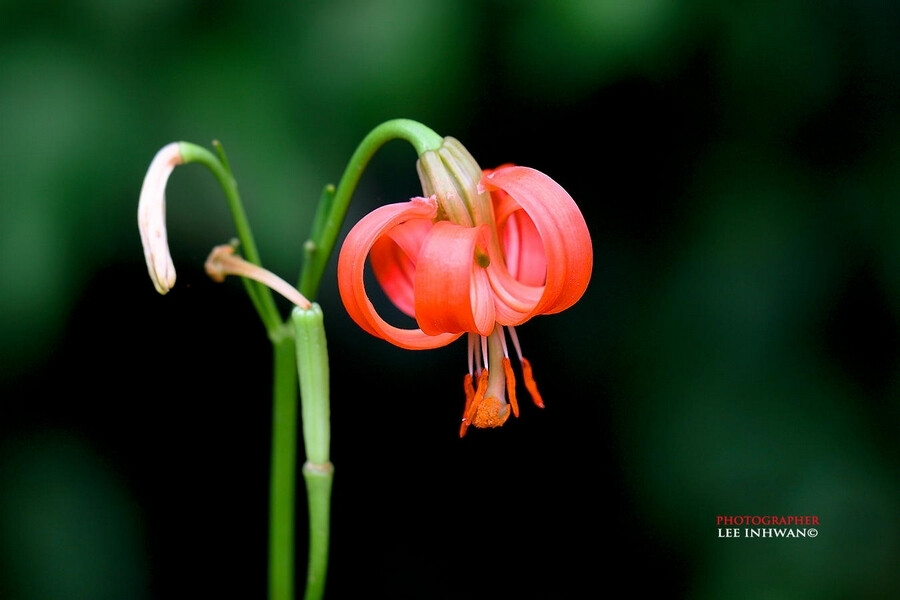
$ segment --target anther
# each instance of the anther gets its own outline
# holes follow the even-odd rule
[[[513,415],[517,418],[519,417],[519,409],[516,396],[515,381],[513,370],[511,366],[510,360],[508,357],[504,357],[502,363],[506,379],[506,390],[510,406],[511,406]]]
[[[523,378],[526,388],[529,392],[535,405],[540,408],[544,408],[544,404],[541,396],[537,388],[537,385],[534,379],[530,363],[526,358],[521,358],[521,363],[523,374]]]
[[[467,374],[464,378],[464,384],[466,396],[466,403],[460,429],[460,437],[462,438],[465,434],[469,424],[474,424],[473,420],[478,412],[478,407],[483,401],[487,386],[489,373],[487,369],[483,369],[479,376],[477,388],[473,390],[472,379],[471,374]]]

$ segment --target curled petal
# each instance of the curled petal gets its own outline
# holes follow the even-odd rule
[[[539,303],[545,290],[545,286],[532,286],[524,284],[516,279],[503,267],[499,258],[493,257],[498,267],[489,270],[490,283],[494,294],[497,322],[502,325],[509,326],[518,325],[527,321],[540,312],[535,310]]]
[[[374,242],[370,252],[370,261],[375,276],[386,295],[402,312],[411,317],[415,317],[415,305],[413,281],[417,258],[423,242],[433,225],[431,219],[411,219],[392,228]]]
[[[460,337],[461,333],[451,334],[428,335],[420,329],[401,329],[388,324],[376,311],[365,290],[364,279],[366,260],[375,243],[384,235],[398,225],[416,219],[433,219],[438,207],[434,198],[414,198],[408,202],[381,206],[361,219],[348,233],[340,251],[337,271],[339,291],[345,307],[351,317],[358,325],[371,334],[406,349],[427,349],[441,347]]]
[[[170,143],[157,152],[145,176],[140,195],[138,211],[138,225],[148,271],[156,289],[161,295],[166,293],[175,285],[176,275],[174,265],[168,248],[165,215],[165,189],[167,181],[175,166],[182,164],[183,160],[177,143]]]
[[[486,263],[490,228],[486,225],[475,227],[464,227],[445,220],[434,224],[421,248],[415,275],[415,316],[422,330],[429,334],[475,332],[487,336],[493,330],[495,319],[493,295],[485,268],[488,264],[478,265],[478,256]]]
[[[506,266],[512,276],[518,281],[529,286],[543,286],[546,280],[547,261],[540,235],[533,222],[524,210],[516,206],[516,210],[512,211],[503,218],[497,217]]]
[[[536,229],[546,260],[546,279],[542,291],[525,318],[539,314],[549,314],[559,312],[573,305],[585,292],[591,275],[593,256],[591,240],[584,218],[570,195],[550,177],[536,170],[518,166],[497,168],[482,179],[482,186],[493,193],[499,191],[507,194],[521,209]],[[500,268],[493,270],[491,282],[499,299],[509,301],[511,312],[520,311],[526,303],[517,299],[534,298],[527,285]],[[536,240],[531,236],[529,244],[534,245]]]

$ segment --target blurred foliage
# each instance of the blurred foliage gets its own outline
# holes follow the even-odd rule
[[[5,459],[0,474],[4,485],[0,494],[0,556],[4,557],[4,577],[0,584],[4,598],[77,598],[108,599],[148,597],[146,561],[139,510],[111,469],[81,440],[69,434],[46,433],[5,440],[2,450]]]
[[[472,1],[337,0],[329,3],[141,0],[5,1],[0,6],[0,250],[5,258],[0,285],[0,593],[5,598],[169,597],[188,591],[261,593],[264,576],[268,354],[264,338],[238,287],[209,284],[200,269],[209,249],[234,235],[224,203],[209,174],[186,166],[169,183],[169,231],[180,283],[167,298],[155,298],[144,270],[134,214],[140,183],[155,151],[169,141],[224,142],[265,263],[288,280],[295,279],[306,229],[322,186],[336,181],[358,140],[382,120],[407,116],[461,140],[486,167],[510,161],[537,167],[560,181],[582,206],[595,240],[595,275],[586,297],[568,312],[529,324],[520,331],[549,408],[461,444],[454,437],[464,350],[409,355],[369,339],[345,319],[331,281],[322,288],[331,348],[344,373],[335,383],[335,430],[335,542],[329,590],[338,597],[357,576],[396,597],[471,598],[498,592],[549,598],[608,580],[635,564],[656,574],[633,589],[686,598],[885,598],[900,595],[897,467],[900,445],[900,10],[885,2]],[[823,523],[816,541],[716,540],[716,514],[817,514]],[[388,146],[372,162],[349,217],[418,193],[410,148]],[[359,380],[422,405],[398,414],[354,390]],[[374,455],[430,460],[415,475],[382,472]],[[474,520],[481,506],[501,507],[510,522]],[[502,559],[496,567],[472,567],[473,547]],[[597,552],[584,553],[569,543],[570,532]],[[250,407],[237,402],[245,393],[264,399]],[[600,563],[604,546],[618,550],[610,563]]]

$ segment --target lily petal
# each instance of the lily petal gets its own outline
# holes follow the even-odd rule
[[[376,279],[389,299],[403,312],[411,317],[415,317],[413,277],[415,273],[417,261],[421,246],[433,225],[431,219],[412,219],[391,229],[375,241],[370,252],[370,260]]]
[[[593,256],[591,240],[584,218],[571,196],[554,180],[537,170],[519,166],[507,166],[495,170],[483,178],[481,184],[489,192],[501,191],[509,195],[534,225],[541,240],[547,265],[545,281],[542,294],[523,320],[538,314],[553,314],[572,306],[585,292],[591,275]],[[527,291],[506,269],[493,269],[491,282],[499,299],[514,299]],[[521,303],[513,302],[510,307],[513,311],[522,309]]]
[[[546,280],[547,262],[539,232],[533,222],[524,210],[509,199],[508,208],[514,207],[512,211],[502,216],[498,215],[497,220],[507,268],[514,278],[526,285],[533,286],[543,286]]]
[[[491,333],[496,319],[493,298],[486,270],[486,265],[479,266],[476,262],[477,252],[486,260],[490,230],[488,226],[466,227],[445,221],[435,223],[422,246],[415,276],[415,316],[422,330],[429,334],[475,332],[485,336]]]
[[[504,190],[496,189],[491,191],[492,208],[501,240],[506,265],[511,275],[517,280],[527,285],[536,286],[543,286],[546,279],[546,259],[539,233],[527,213]],[[510,162],[494,169],[485,169],[482,175],[487,176],[499,169],[515,166]]]
[[[429,349],[444,346],[460,337],[463,333],[444,333],[437,335],[428,335],[420,329],[402,329],[390,325],[377,313],[366,292],[364,282],[366,260],[374,244],[391,229],[403,223],[417,219],[433,219],[437,212],[437,201],[433,198],[414,198],[408,202],[385,205],[376,209],[361,219],[346,236],[339,255],[337,274],[340,295],[349,315],[359,326],[374,335],[405,349]]]

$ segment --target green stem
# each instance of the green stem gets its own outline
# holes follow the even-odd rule
[[[272,337],[274,352],[274,366],[270,498],[269,545],[269,600],[294,600],[294,522],[296,471],[297,429],[297,375],[294,340],[285,327],[281,336]]]
[[[179,151],[185,164],[193,162],[199,162],[208,168],[216,178],[223,190],[232,215],[243,255],[249,262],[262,266],[257,248],[237,188],[237,184],[227,166],[227,159],[224,159],[224,152],[217,142],[217,149],[224,162],[203,147],[187,142],[179,142]],[[248,293],[270,336],[273,336],[282,325],[282,320],[270,290],[264,285],[257,282],[246,282]]]
[[[297,365],[301,394],[301,406],[304,444],[307,458],[303,471],[307,491],[310,529],[309,540],[309,552],[305,600],[318,600],[323,597],[327,573],[330,519],[330,503],[333,467],[330,461],[330,405],[328,357],[322,309],[314,302],[309,309],[294,308],[291,317],[293,322]]]
[[[311,300],[315,299],[323,274],[329,260],[351,199],[366,166],[378,149],[389,141],[396,139],[405,139],[413,145],[418,155],[428,151],[439,149],[443,141],[437,133],[418,122],[406,119],[395,119],[381,124],[372,130],[361,142],[349,160],[341,179],[330,201],[321,203],[319,210],[326,211],[327,216],[323,219],[318,213],[314,221],[316,226],[305,246],[306,256],[300,278],[299,289],[302,294]]]
[[[295,332],[297,363],[300,380],[304,446],[307,458],[303,471],[307,491],[309,516],[309,552],[305,600],[319,600],[323,597],[327,573],[330,526],[330,502],[334,468],[329,459],[330,447],[330,414],[328,358],[322,312],[317,303],[308,310],[295,308],[292,313]],[[348,208],[353,193],[367,164],[378,149],[390,140],[405,139],[413,145],[419,155],[440,148],[444,140],[432,130],[417,122],[405,119],[397,119],[380,124],[366,136],[354,152],[337,187],[327,186],[323,190],[308,240],[304,245],[305,260],[297,289],[307,298],[314,300]]]
[[[294,520],[297,450],[297,391],[299,374],[304,443],[307,459],[303,467],[309,506],[309,556],[305,600],[319,600],[323,597],[327,573],[333,467],[330,461],[330,414],[328,358],[321,307],[314,303],[310,309],[295,308],[292,314],[293,332],[283,324],[270,289],[263,284],[243,278],[248,293],[268,332],[274,351],[274,358],[269,540],[269,600],[294,600]],[[366,136],[353,154],[337,187],[326,186],[305,248],[305,259],[297,289],[310,300],[315,298],[353,193],[367,164],[382,145],[393,139],[405,139],[413,145],[419,155],[440,148],[444,140],[433,131],[416,121],[397,119],[380,124]],[[253,264],[262,265],[226,155],[219,142],[214,142],[218,157],[202,147],[182,141],[178,146],[184,163],[199,162],[210,169],[222,187],[231,210],[244,257]]]
[[[319,600],[323,597],[327,573],[330,527],[330,502],[333,477],[333,467],[330,462],[322,466],[306,462],[303,467],[303,473],[307,491],[310,529],[309,540],[309,554],[305,600]]]

